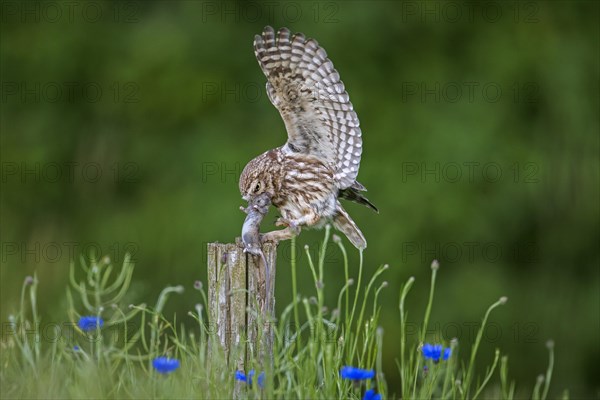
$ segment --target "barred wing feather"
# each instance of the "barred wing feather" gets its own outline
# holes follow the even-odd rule
[[[301,34],[291,35],[289,29],[283,28],[276,33],[269,25],[260,36],[256,34],[254,44],[255,54],[262,70],[267,78],[267,93],[271,102],[279,111],[284,121],[288,135],[288,140],[283,150],[289,152],[303,153],[315,156],[332,167],[335,172],[334,178],[339,189],[343,189],[354,185],[359,169],[362,151],[362,141],[358,118],[338,73],[322,47],[313,39],[307,39]]]

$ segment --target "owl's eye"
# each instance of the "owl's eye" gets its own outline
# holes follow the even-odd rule
[[[258,182],[255,187],[253,192],[255,193],[259,193],[257,192],[261,189],[261,185],[260,182]]]

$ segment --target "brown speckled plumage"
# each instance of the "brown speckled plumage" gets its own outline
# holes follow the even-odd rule
[[[338,198],[345,198],[377,209],[358,192],[366,190],[356,179],[358,173],[362,151],[362,141],[359,121],[337,72],[325,52],[314,39],[307,39],[301,34],[290,35],[289,29],[283,28],[276,33],[271,27],[266,27],[262,34],[255,37],[254,45],[256,57],[267,79],[267,92],[270,100],[279,111],[284,120],[289,140],[282,146],[265,152],[248,163],[241,174],[239,185],[243,198],[249,201],[259,194],[268,193],[274,206],[280,210],[281,216],[277,224],[288,228],[267,233],[263,240],[286,240],[299,233],[302,226],[319,227],[331,221],[335,228],[343,232],[357,248],[366,248],[366,241],[362,233],[340,204]]]

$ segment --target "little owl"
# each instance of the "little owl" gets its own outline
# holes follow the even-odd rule
[[[259,196],[267,195],[271,202],[281,212],[276,224],[287,228],[270,232],[262,236],[263,241],[277,241],[289,239],[299,234],[302,227],[321,227],[330,222],[338,230],[344,233],[353,245],[361,250],[367,247],[365,237],[340,203],[340,198],[360,203],[378,212],[377,208],[359,192],[367,190],[356,179],[359,169],[362,150],[362,141],[358,118],[338,73],[322,47],[313,39],[305,39],[304,35],[299,33],[292,35],[286,27],[276,32],[268,25],[261,35],[256,35],[254,42],[255,54],[261,68],[267,78],[266,89],[269,99],[282,115],[289,139],[283,146],[268,151],[248,162],[241,175],[239,185],[243,199],[251,203]]]

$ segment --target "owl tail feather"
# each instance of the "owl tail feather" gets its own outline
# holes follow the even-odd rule
[[[344,209],[338,203],[337,212],[333,220],[333,226],[338,230],[345,234],[345,235],[356,248],[361,249],[365,249],[367,245],[365,237],[355,223]]]
[[[379,211],[376,206],[372,203],[364,196],[358,191],[362,189],[357,189],[353,187],[348,188],[339,190],[338,197],[358,203],[364,205],[379,214]],[[362,190],[366,190],[363,186]]]

